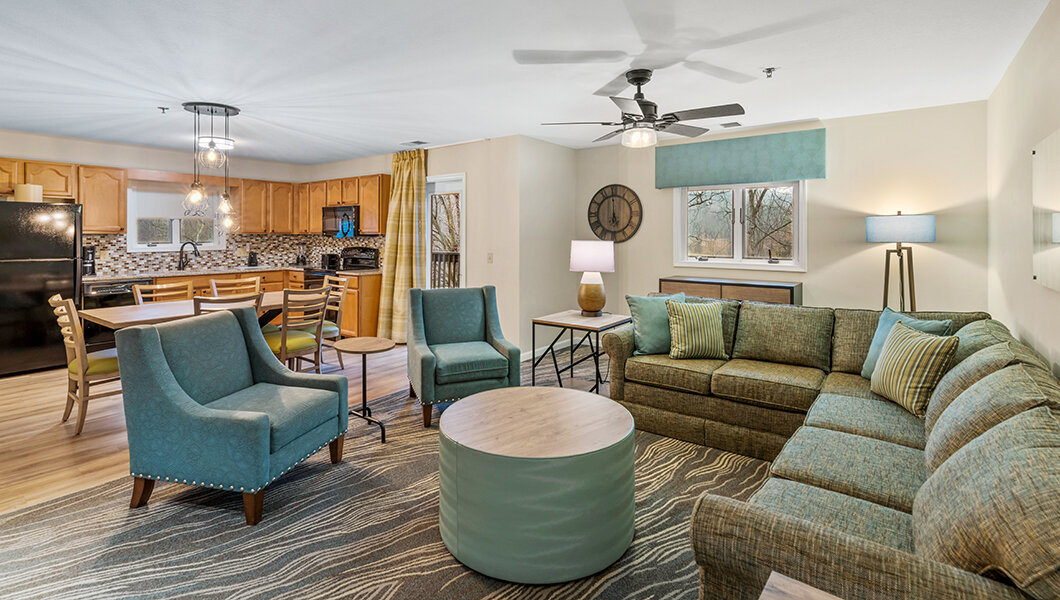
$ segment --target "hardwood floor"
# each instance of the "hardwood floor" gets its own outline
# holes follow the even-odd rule
[[[0,513],[6,512],[58,497],[121,477],[128,477],[131,491],[132,481],[128,469],[128,449],[121,395],[115,395],[90,402],[83,434],[74,436],[76,413],[65,423],[61,423],[67,384],[65,371],[58,369],[0,379]],[[398,346],[391,351],[368,356],[368,399],[407,389],[405,346]],[[360,356],[346,355],[344,372],[350,379],[350,405],[360,402],[361,376]],[[325,372],[339,373],[333,351],[325,350]],[[117,388],[116,382],[99,386],[101,392]]]

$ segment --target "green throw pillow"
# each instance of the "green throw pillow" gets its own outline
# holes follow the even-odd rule
[[[651,297],[626,296],[633,322],[635,347],[634,355],[657,354],[664,354],[670,351],[671,342],[666,301],[673,300],[684,302],[686,295],[682,292],[674,295]]]
[[[719,302],[695,303],[685,303],[667,299],[666,306],[669,317],[671,344],[669,355],[671,359],[707,358],[728,359],[725,351],[722,324],[722,311],[723,305]]]
[[[889,333],[894,325],[899,320],[908,327],[926,333],[943,336],[949,336],[952,332],[952,320],[929,320],[917,319],[908,315],[885,308],[880,316],[879,321],[861,372],[863,378],[871,379],[877,362]]]
[[[956,336],[938,336],[921,332],[905,325],[900,320],[892,328],[886,340],[870,382],[871,391],[895,402],[919,418],[923,418],[930,398],[935,388],[947,371],[959,341]]]

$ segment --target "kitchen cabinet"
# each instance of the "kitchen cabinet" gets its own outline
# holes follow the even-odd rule
[[[389,206],[391,177],[388,173],[358,177],[359,197],[359,233],[366,235],[385,235]]]
[[[14,186],[19,182],[20,162],[18,159],[8,158],[0,158],[0,194],[13,194]]]
[[[287,289],[292,289],[301,290],[305,288],[304,279],[304,271],[287,270],[285,275],[286,280],[285,287]]]
[[[359,178],[355,177],[351,177],[342,179],[342,205],[357,205],[359,202]]]
[[[326,205],[327,191],[327,186],[325,181],[308,182],[308,207],[309,221],[307,232],[319,234],[323,232],[322,223],[322,209]]]
[[[381,282],[381,275],[348,275],[340,273],[340,277],[349,277],[349,282],[343,305],[343,311],[340,329],[344,336],[376,336]]]
[[[80,166],[78,170],[77,200],[82,206],[82,229],[84,233],[99,233],[106,234],[123,233],[126,229],[127,186],[126,171],[122,169],[90,166]]]
[[[191,282],[194,295],[199,296],[213,296],[211,280],[226,280],[242,278],[241,274],[233,273],[214,273],[216,274],[185,276],[176,276],[156,277],[154,280],[154,285],[176,283]]]
[[[326,206],[335,206],[342,205],[343,201],[343,195],[342,197],[343,188],[341,179],[325,180],[326,190]]]
[[[268,182],[256,180],[244,179],[240,198],[241,214],[241,225],[240,232],[254,234],[266,233],[268,226]]]
[[[77,197],[77,166],[72,164],[37,161],[26,161],[22,164],[20,183],[41,185],[43,189],[43,197],[50,198],[72,199]]]
[[[268,186],[269,194],[268,215],[269,233],[279,233],[286,234],[295,233],[294,222],[294,185],[290,183],[274,182],[269,182]]]
[[[295,233],[308,233],[309,223],[309,212],[308,183],[300,183],[294,185],[294,189],[293,228]]]

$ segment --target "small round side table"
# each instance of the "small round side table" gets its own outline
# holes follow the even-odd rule
[[[384,352],[395,347],[395,342],[389,339],[374,337],[349,337],[333,342],[332,346],[336,351],[362,355],[362,405],[360,409],[349,409],[349,415],[361,418],[380,427],[381,437],[381,443],[385,443],[385,427],[383,423],[371,416],[371,411],[367,403],[367,355]]]

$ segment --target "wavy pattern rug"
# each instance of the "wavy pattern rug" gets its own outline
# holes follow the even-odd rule
[[[696,598],[698,580],[689,539],[691,507],[704,491],[744,499],[765,479],[768,463],[642,432],[636,433],[636,535],[632,546],[618,562],[595,576],[561,585],[529,586],[510,584],[482,576],[462,566],[446,551],[438,531],[438,444],[436,427],[423,429],[418,405],[403,392],[372,401],[373,408],[388,425],[388,443],[380,445],[377,430],[352,418],[342,464],[331,465],[324,450],[266,489],[264,519],[257,527],[244,526],[240,494],[160,483],[146,508],[129,510],[130,480],[122,479],[0,517],[0,598],[99,599],[215,598],[498,599],[613,599],[662,600]]]

